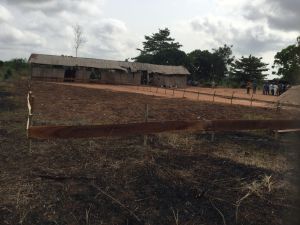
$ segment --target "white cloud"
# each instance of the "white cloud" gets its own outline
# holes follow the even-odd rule
[[[32,52],[54,54],[74,55],[72,26],[77,23],[82,26],[85,37],[87,41],[79,50],[79,56],[123,60],[129,57],[134,57],[139,53],[135,49],[142,47],[144,36],[156,32],[158,28],[170,27],[172,36],[183,45],[183,50],[189,52],[195,49],[209,49],[216,48],[224,44],[234,45],[234,53],[237,57],[251,54],[264,57],[264,61],[272,63],[274,54],[281,49],[294,42],[300,30],[298,21],[300,8],[300,0],[212,0],[189,0],[185,2],[178,0],[169,0],[149,2],[135,1],[97,0],[2,0],[0,6],[0,39],[1,59],[8,59],[12,57],[28,57]]]
[[[11,13],[7,10],[4,6],[0,5],[0,23],[9,21],[12,17]]]

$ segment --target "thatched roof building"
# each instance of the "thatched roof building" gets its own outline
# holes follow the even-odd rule
[[[76,81],[87,82],[96,80],[100,83],[127,84],[145,84],[161,86],[184,87],[186,84],[186,78],[189,72],[184,66],[177,66],[157,65],[145,63],[131,62],[109,60],[88,58],[83,58],[68,56],[63,56],[39,54],[31,54],[31,55],[28,61],[32,66],[32,78],[60,80],[65,81],[69,80]]]

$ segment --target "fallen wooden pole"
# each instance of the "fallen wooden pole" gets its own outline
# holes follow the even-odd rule
[[[28,129],[28,138],[47,139],[60,138],[64,139],[71,138],[90,138],[97,137],[120,136],[142,135],[147,134],[165,132],[186,130],[191,131],[223,131],[246,130],[275,130],[296,129],[300,129],[300,120],[207,120],[203,121],[175,121],[153,122],[147,122],[123,124],[99,125],[64,126],[33,126]]]

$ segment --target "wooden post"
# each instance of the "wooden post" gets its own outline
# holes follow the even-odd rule
[[[148,116],[149,108],[147,103],[145,106],[145,122],[148,122]],[[147,146],[147,143],[148,135],[144,135],[144,141],[143,145],[146,146]]]
[[[31,152],[32,144],[31,138],[28,137],[28,131],[30,127],[31,125],[32,127],[32,120],[34,108],[34,96],[33,96],[31,91],[29,91],[27,97],[28,114],[27,125],[26,130],[27,128],[27,137],[29,140],[29,152]],[[30,85],[29,86],[30,88]]]
[[[184,98],[185,94],[185,89],[184,89],[182,98]]]
[[[214,142],[215,136],[215,132],[211,132],[211,142]]]
[[[166,91],[167,89],[165,87],[165,94],[166,96]]]
[[[233,90],[231,98],[231,105],[232,105],[234,93],[235,93]]]
[[[197,99],[199,102],[199,97],[200,93],[198,90],[198,94]]]
[[[173,89],[173,97],[175,94],[174,92],[175,88],[173,88]]]
[[[280,101],[278,99],[276,107],[276,111],[279,112],[280,110]]]
[[[253,96],[253,92],[251,98],[250,102],[250,106],[252,106]]]
[[[215,89],[213,96],[213,103],[215,98],[216,92],[216,91]]]
[[[156,93],[158,93],[158,88],[157,86]]]

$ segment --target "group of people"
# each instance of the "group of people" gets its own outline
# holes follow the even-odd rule
[[[278,96],[285,92],[289,87],[289,85],[282,83],[277,82],[273,82],[269,83],[270,82],[265,82],[263,85],[263,95],[269,95]],[[249,80],[246,85],[247,93],[248,94],[250,94],[250,90],[252,89],[254,94],[256,93],[257,85],[256,81],[255,80],[251,83]]]
[[[266,82],[265,84],[264,82],[263,89],[263,94],[266,95],[271,95],[278,96],[285,92],[287,89],[288,87],[289,86],[283,83],[270,83]]]

